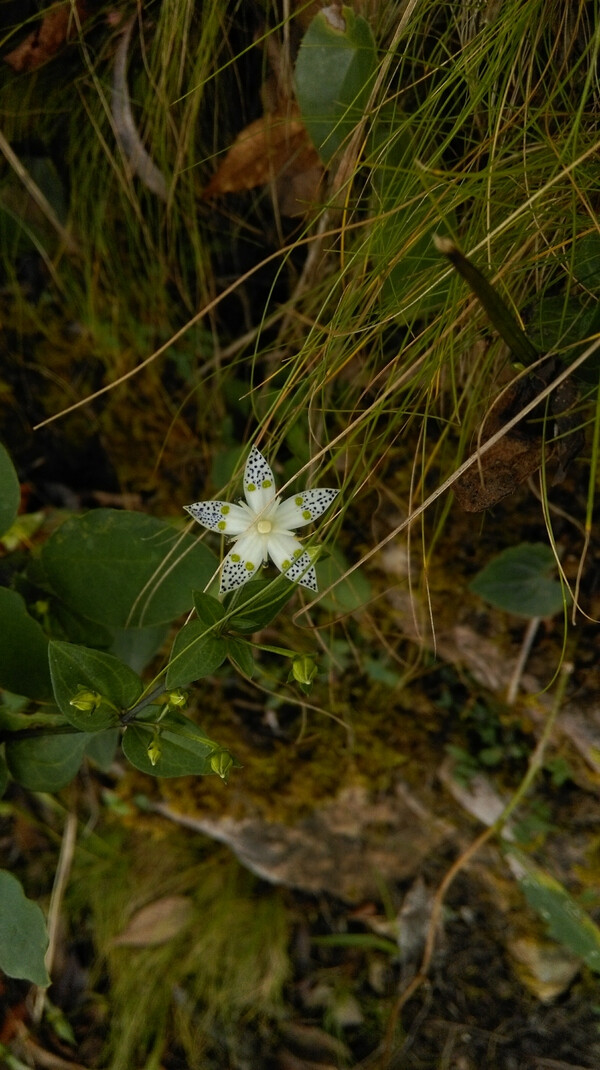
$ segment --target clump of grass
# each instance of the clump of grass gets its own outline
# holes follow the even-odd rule
[[[165,1048],[183,1050],[189,1067],[202,1067],[219,1052],[234,1048],[245,1027],[277,1017],[288,972],[288,921],[280,892],[266,890],[223,849],[199,847],[171,826],[157,828],[155,820],[146,834],[120,832],[111,843],[107,835],[100,855],[81,849],[69,897],[70,912],[90,929],[96,952],[94,983],[101,991],[106,975],[109,981],[104,1012],[110,1022],[103,1065],[113,1070],[125,1070],[135,1064],[160,1065]],[[147,946],[119,946],[118,939],[141,909],[165,897],[184,897],[190,908],[178,934],[156,945],[149,929]]]

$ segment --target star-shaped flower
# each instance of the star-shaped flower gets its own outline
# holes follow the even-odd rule
[[[222,501],[199,502],[185,507],[192,517],[208,529],[232,536],[233,546],[223,561],[220,585],[221,594],[230,592],[256,576],[260,567],[269,557],[285,577],[317,592],[316,573],[309,554],[294,535],[293,531],[315,520],[331,505],[338,493],[335,489],[318,489],[306,490],[283,501],[276,494],[274,476],[267,462],[257,448],[253,445],[246,464],[243,481],[245,500],[233,505]]]

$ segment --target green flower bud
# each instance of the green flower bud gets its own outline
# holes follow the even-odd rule
[[[161,750],[159,744],[158,735],[155,735],[147,750],[148,757],[153,767],[156,765],[161,756]]]
[[[210,760],[211,770],[227,783],[229,773],[233,765],[233,759],[229,752],[223,750],[214,752]]]
[[[302,688],[310,688],[314,679],[319,671],[313,657],[309,655],[298,655],[292,662],[291,676]]]
[[[168,705],[173,708],[184,708],[187,703],[187,693],[180,689],[176,689],[167,693]]]
[[[101,695],[94,691],[82,687],[77,692],[74,697],[70,700],[69,704],[81,712],[93,713],[99,707],[103,700]]]

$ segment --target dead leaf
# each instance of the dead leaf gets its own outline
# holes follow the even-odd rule
[[[314,200],[324,171],[318,155],[301,120],[293,113],[272,112],[250,124],[238,135],[204,191],[205,200],[225,194],[247,190],[276,181],[280,211],[286,215],[302,214]]]
[[[562,480],[567,465],[582,447],[583,436],[567,410],[577,399],[577,392],[568,382],[569,391],[557,389],[551,397],[551,408],[564,410],[556,420],[556,431],[560,437],[553,443],[545,444],[543,418],[545,414],[543,404],[501,438],[481,459],[481,463],[467,470],[452,486],[459,505],[467,512],[479,512],[491,507],[512,493],[541,467],[543,460],[548,465],[554,463],[558,471],[551,482]],[[531,401],[551,380],[557,369],[554,361],[548,360],[538,370],[513,384],[503,393],[485,422],[485,442],[500,430],[502,426]]]
[[[541,1003],[548,1003],[554,1000],[568,988],[581,968],[581,960],[564,948],[546,941],[524,936],[509,941],[508,949],[513,959],[515,970],[523,984]]]
[[[71,36],[76,29],[76,25],[70,5],[62,3],[49,8],[38,26],[12,51],[3,57],[4,61],[10,65],[16,72],[32,71],[51,59]],[[89,13],[83,0],[76,0],[75,6],[80,24],[84,22]]]
[[[146,947],[163,944],[180,934],[189,924],[193,915],[193,905],[190,899],[182,896],[169,896],[160,899],[142,908],[132,916],[125,930],[112,941],[113,946]]]

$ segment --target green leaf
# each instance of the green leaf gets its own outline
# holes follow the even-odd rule
[[[0,750],[0,798],[2,798],[6,790],[9,777],[9,770],[3,753]]]
[[[166,686],[172,688],[184,686],[213,672],[224,662],[227,652],[227,646],[225,640],[207,632],[207,626],[203,621],[195,620],[184,626],[175,639],[167,671]]]
[[[349,567],[346,559],[340,550],[334,547],[331,552],[330,556],[317,563],[316,568],[320,590],[326,590],[331,584],[335,583],[333,590],[328,594],[321,598],[319,604],[324,608],[336,614],[353,612],[364,606],[369,600],[371,596],[371,587],[363,572],[359,569],[355,569],[348,577],[344,578],[344,574]]]
[[[550,936],[577,955],[594,971],[600,973],[600,929],[561,884],[522,853],[513,848],[507,853],[515,859],[522,874],[516,878],[530,905],[547,924]]]
[[[48,735],[19,740],[9,740],[6,744],[6,758],[10,773],[19,784],[32,791],[55,792],[70,782],[77,774],[83,760],[85,750],[91,739],[91,734],[74,731],[68,733]]]
[[[235,592],[227,598],[225,604],[228,611],[236,608],[229,622],[230,629],[250,635],[271,623],[295,593],[295,586],[286,579],[281,576],[274,580],[257,580],[249,582],[239,592]]]
[[[23,598],[15,592],[6,588],[0,588],[0,687],[15,693],[39,700],[46,700],[52,696],[52,689],[48,667],[48,641],[41,627],[28,613]]]
[[[376,56],[375,43],[369,24],[345,5],[339,13],[332,14],[332,8],[319,12],[311,22],[301,43],[296,66],[296,91],[302,117],[310,137],[327,166],[339,149],[345,147],[355,127],[363,117],[376,70]]]
[[[191,588],[208,583],[217,566],[216,558],[202,543],[188,535],[181,535],[172,525],[140,513],[103,509],[99,509],[65,522],[46,543],[43,550],[43,566],[53,590],[72,610],[90,619],[112,627],[149,627],[174,620],[189,608]]]
[[[105,702],[91,712],[79,710],[70,703],[83,688],[96,693],[121,710],[126,710],[135,703],[142,691],[142,685],[137,674],[113,655],[62,642],[52,641],[49,646],[49,663],[55,699],[61,711],[70,723],[83,732],[94,732],[115,726],[118,722],[118,713]]]
[[[85,753],[103,772],[107,772],[110,768],[114,760],[119,741],[119,730],[115,728],[94,733],[85,748]]]
[[[252,649],[248,643],[242,640],[234,638],[227,638],[227,654],[229,659],[236,668],[245,676],[251,679],[254,674],[255,664]]]
[[[180,714],[172,713],[157,726],[137,721],[127,726],[122,739],[123,752],[134,767],[147,774],[158,777],[174,777],[188,775],[208,775],[214,773],[211,763],[211,757],[219,750],[218,745],[206,737],[201,728],[190,719]],[[158,752],[153,765],[148,750],[156,739]]]
[[[574,297],[566,298],[551,295],[541,299],[537,305],[531,327],[532,338],[542,351],[561,350],[561,359],[569,365],[579,357],[600,332],[600,302],[594,298],[584,301]],[[574,373],[574,378],[597,385],[600,375],[600,352],[596,351]]]
[[[516,359],[526,366],[535,363],[539,357],[539,353],[522,329],[516,318],[496,289],[476,266],[451,242],[438,243],[438,250],[447,257],[457,271],[465,280],[483,307],[489,319]]]
[[[164,644],[169,632],[169,627],[165,624],[144,628],[114,629],[109,652],[120,659],[137,673],[141,673]]]
[[[9,455],[4,447],[0,442],[0,537],[11,527],[17,515],[20,501],[20,486],[18,477]]]
[[[370,933],[339,933],[313,937],[310,942],[323,947],[336,947],[353,948],[358,950],[367,951],[375,950],[382,951],[394,957],[399,957],[399,945],[393,941]]]
[[[207,629],[218,623],[225,617],[225,610],[222,604],[215,598],[203,592],[194,591],[193,596],[194,604],[199,622],[204,624]]]
[[[20,883],[13,875],[5,870],[0,870],[0,967],[8,976],[26,980],[43,988],[51,984],[44,960],[48,939],[44,917],[38,905],[26,898]]]
[[[555,557],[549,547],[544,544],[523,543],[517,546],[508,548],[493,559],[478,574],[469,586],[472,591],[497,608],[525,617],[549,617],[562,610],[567,596],[561,586],[550,574],[556,567]]]

